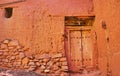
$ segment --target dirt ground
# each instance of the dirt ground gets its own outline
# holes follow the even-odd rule
[[[0,69],[0,76],[103,76],[101,72],[99,71],[98,70],[89,72],[87,71],[86,70],[81,73],[66,73],[64,72],[60,74],[38,74],[34,72],[29,72],[21,70],[12,70],[1,68]]]
[[[12,70],[1,68],[0,69],[0,76],[41,76],[41,75],[34,72],[30,72],[19,70]]]

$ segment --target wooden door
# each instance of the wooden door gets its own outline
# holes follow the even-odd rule
[[[67,31],[66,31],[68,35],[66,43],[67,48],[66,51],[67,58],[68,60],[69,70],[73,72],[79,72],[80,70],[81,69],[91,66],[93,62],[92,61],[93,46],[91,38],[91,35],[90,30],[76,30],[72,29],[72,30],[67,29]]]
[[[81,31],[70,31],[69,42],[70,40],[70,51],[69,49],[70,55],[69,56],[70,60],[69,58],[70,66],[69,67],[71,71],[78,71],[80,66],[81,68],[82,66],[82,40],[81,42],[82,35]]]
[[[83,49],[83,66],[87,68],[87,67],[91,67],[93,64],[93,52],[94,48],[93,50],[93,45],[91,37],[91,31],[89,30],[84,30],[86,31],[82,31],[82,43],[83,47],[82,45]]]

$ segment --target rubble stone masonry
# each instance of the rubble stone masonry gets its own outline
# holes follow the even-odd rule
[[[63,71],[68,71],[67,61],[64,53],[59,53],[52,55],[48,55],[50,54],[45,53],[41,55],[33,55],[35,54],[27,56],[26,53],[29,49],[30,48],[25,48],[25,46],[22,46],[18,40],[13,40],[7,39],[0,42],[0,66],[3,67],[10,68],[14,70],[18,69],[22,69],[28,71],[36,71],[40,73],[51,73],[58,74],[62,72]]]

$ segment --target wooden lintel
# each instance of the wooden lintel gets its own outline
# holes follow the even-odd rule
[[[20,0],[18,1],[9,2],[1,4],[0,3],[0,7],[3,7],[4,6],[13,4],[23,2],[27,0]]]

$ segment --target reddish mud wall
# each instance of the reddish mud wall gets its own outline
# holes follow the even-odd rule
[[[34,54],[45,54],[43,53],[52,54],[64,52],[64,40],[63,36],[64,32],[64,16],[83,16],[93,14],[92,10],[93,12],[92,0],[43,0],[25,0],[25,2],[20,2],[15,4],[5,5],[0,6],[0,41],[4,40],[5,39],[15,39],[21,42],[25,47],[30,48],[30,50],[27,54],[29,53]],[[120,26],[119,27],[120,22],[119,19],[120,13],[120,9],[119,4],[120,6],[120,1],[118,0],[94,0],[94,9],[95,19],[94,28],[96,32],[97,36],[97,42],[99,54],[99,67],[101,71],[105,74],[111,74],[114,76],[118,76],[120,75],[119,71],[120,67],[118,66],[120,62],[119,60],[120,54],[119,52],[120,48],[120,40],[118,36],[119,36],[120,30],[119,32]],[[13,14],[11,18],[5,18],[4,16],[5,12],[4,8],[6,7],[13,7]],[[12,0],[0,0],[0,4],[3,4],[7,2],[9,2]],[[102,25],[106,25],[107,29],[102,28]],[[101,22],[105,22],[105,24],[103,23]],[[16,1],[18,0],[13,0]]]
[[[67,70],[66,69],[68,68],[64,52],[64,36],[63,38],[64,32],[64,17],[67,16],[84,16],[93,14],[93,8],[92,1],[90,0],[45,0],[26,0],[23,2],[14,3],[9,4],[10,0],[9,1],[1,0],[0,3],[0,28],[0,41],[6,40],[14,40],[14,39],[20,42],[20,44],[26,48],[28,48],[27,51],[23,52],[25,51],[23,50],[22,54],[24,55],[21,56],[18,55],[22,53],[20,52],[17,52],[17,55],[15,55],[11,63],[11,58],[13,58],[13,55],[9,56],[8,54],[6,55],[10,57],[6,59],[4,56],[1,56],[2,60],[3,58],[3,65],[0,66],[4,66],[8,64],[12,64],[11,65],[7,67],[11,67],[14,65],[14,61],[16,65],[18,64],[18,66],[13,66],[15,67],[13,68],[20,69],[18,68],[33,70],[39,70],[37,71],[44,72],[50,72],[50,69],[51,71],[53,74],[53,68],[55,70],[54,73],[57,71],[59,71],[60,73],[61,69]],[[7,7],[13,7],[13,14],[11,18],[5,18],[5,9],[3,9]],[[8,49],[9,47],[7,42],[6,47],[6,48],[8,52],[13,52]],[[2,48],[1,51],[3,54],[6,53]],[[38,57],[43,57],[43,59],[39,60]],[[17,58],[21,58],[19,62]],[[34,58],[31,58],[31,56],[34,56]],[[50,67],[51,65],[55,67],[51,67]],[[17,49],[15,48],[13,47],[13,49]],[[52,71],[51,69],[49,68],[52,68]],[[5,43],[0,43],[3,44]],[[49,65],[46,64],[48,63]]]
[[[30,48],[32,52],[41,53],[41,54],[44,52],[49,52],[53,53],[59,51],[64,50],[64,40],[62,35],[64,34],[64,16],[69,15],[89,15],[93,10],[92,6],[92,2],[88,0],[87,1],[81,0],[80,1],[78,0],[75,1],[71,0],[56,0],[52,1],[46,0],[37,1],[31,0],[25,0],[27,1],[16,3],[17,4],[3,5],[1,8],[0,13],[1,11],[0,17],[1,17],[0,21],[2,26],[0,26],[1,30],[0,31],[1,36],[0,40],[7,39],[16,39],[22,42],[23,45]],[[5,18],[4,15],[5,11],[4,10],[5,7],[13,7],[13,16],[10,18]],[[1,4],[8,3],[4,1],[3,3],[1,0]]]
[[[108,72],[110,74],[111,72],[112,76],[120,76],[119,69],[120,71],[120,65],[119,67],[120,59],[119,61],[120,53],[120,41],[119,37],[120,31],[119,32],[120,28],[120,23],[119,19],[120,15],[120,10],[119,12],[120,8],[119,5],[120,5],[120,1],[118,0],[94,0],[95,16],[96,16],[95,23],[95,27],[97,34],[98,42],[99,58],[99,67],[101,71],[105,74]],[[103,29],[102,26],[103,25],[105,24],[101,22],[105,22],[107,29]],[[108,39],[109,37],[109,41]]]

